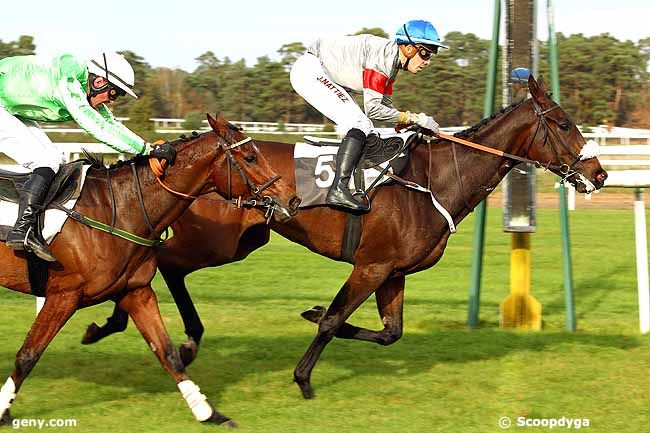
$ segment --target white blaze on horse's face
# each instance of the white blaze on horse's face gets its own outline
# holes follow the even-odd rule
[[[588,140],[581,150],[579,154],[580,160],[583,161],[593,158],[597,158],[600,154],[600,147],[598,143],[594,140]],[[591,193],[597,189],[593,183],[580,173],[576,173],[575,181],[584,185],[587,194]]]
[[[600,154],[600,146],[594,139],[587,141],[579,153],[580,159],[582,161],[592,158],[597,158]]]
[[[585,187],[586,191],[584,191],[588,194],[596,190],[597,189],[594,184],[581,174],[577,172],[576,183],[582,183]]]

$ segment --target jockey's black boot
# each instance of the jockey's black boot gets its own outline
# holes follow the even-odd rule
[[[350,177],[364,150],[365,140],[365,134],[360,130],[355,128],[350,130],[342,142],[337,153],[336,162],[336,171],[333,183],[328,192],[326,199],[326,203],[331,206],[345,209],[360,213],[366,212],[369,210],[368,206],[357,201],[350,191],[349,186]]]
[[[20,191],[19,211],[18,218],[14,227],[7,237],[6,245],[15,250],[24,250],[31,251],[40,258],[46,261],[55,262],[56,258],[51,253],[43,241],[38,222],[38,216],[42,209],[42,205],[55,174],[51,168],[45,168],[41,167],[34,170],[32,174],[25,183]]]

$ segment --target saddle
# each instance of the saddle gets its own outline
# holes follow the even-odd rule
[[[61,166],[52,183],[43,205],[47,206],[54,201],[62,204],[69,201],[78,188],[82,172],[83,161],[76,161]],[[32,173],[17,173],[5,170],[0,170],[0,200],[8,201],[15,203],[19,203],[19,191]]]
[[[333,166],[341,140],[317,137],[305,136],[303,143],[297,143],[294,149],[294,156],[296,187],[299,194],[302,198],[301,208],[326,205],[326,196],[334,174]],[[391,173],[397,175],[402,174],[407,167],[409,156],[409,148],[418,135],[414,132],[405,133],[397,135],[393,134],[379,140],[374,135],[370,135],[363,154],[353,173],[354,194],[362,194],[366,191],[377,186],[394,182],[386,174]]]
[[[397,174],[402,172],[408,161],[408,149],[412,141],[416,138],[416,134],[409,135],[405,141],[401,136],[393,136],[381,139],[378,135],[370,134],[366,143],[364,152],[357,165],[357,169],[364,169],[375,168],[388,161],[393,173]],[[304,139],[309,144],[319,146],[340,146],[342,140],[338,139],[330,139],[317,137],[305,136]],[[404,157],[397,157],[403,153]]]
[[[83,161],[76,161],[61,166],[52,183],[43,204],[46,209],[53,203],[66,204],[79,191],[81,178],[83,171]],[[20,190],[31,174],[32,173],[17,173],[5,170],[0,170],[0,201],[6,201],[14,203],[19,203],[20,197]],[[12,226],[0,225],[0,240],[4,241]],[[42,225],[42,219],[43,213],[41,213],[39,218]]]

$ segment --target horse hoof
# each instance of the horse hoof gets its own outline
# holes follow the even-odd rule
[[[197,357],[199,347],[194,340],[190,339],[180,345],[179,350],[179,354],[182,361],[185,367],[189,366]]]
[[[101,328],[94,322],[88,326],[86,331],[83,337],[81,342],[83,345],[87,345],[95,343],[101,339],[100,334]]]
[[[317,305],[301,313],[301,316],[305,319],[311,322],[318,324],[324,315],[326,311],[324,307]]]
[[[238,428],[238,424],[231,420],[229,420],[225,422],[220,425],[224,427],[227,428]]]
[[[9,409],[5,410],[0,419],[0,426],[13,424],[12,423],[13,419],[11,416]]]
[[[313,399],[315,396],[313,389],[308,381],[301,381],[297,380],[293,379],[299,387],[301,391],[303,398],[309,400],[309,399]]]
[[[213,414],[207,419],[201,422],[203,423],[207,423],[220,425],[226,428],[237,428],[238,426],[234,421],[218,412],[218,411],[214,410]]]

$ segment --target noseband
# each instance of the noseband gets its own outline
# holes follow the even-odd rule
[[[576,173],[575,166],[581,159],[581,154],[576,155],[571,164],[561,163],[561,157],[557,147],[559,145],[569,154],[573,153],[562,138],[558,134],[554,129],[549,126],[549,120],[561,127],[558,121],[550,117],[546,117],[546,115],[556,109],[561,107],[557,104],[545,110],[544,111],[536,101],[532,99],[534,111],[538,119],[535,132],[531,138],[526,151],[526,156],[528,156],[533,143],[542,125],[544,130],[544,134],[542,146],[546,146],[547,143],[550,143],[552,149],[558,159],[559,165],[549,163],[544,165],[538,161],[533,162],[536,167],[543,167],[547,169],[554,169],[562,175],[561,183],[563,183],[570,177]],[[548,139],[552,134],[552,139]]]
[[[231,150],[247,143],[253,139],[248,137],[230,145],[222,144],[222,148],[226,155],[228,163],[227,169],[228,171],[228,195],[227,200],[231,201],[235,207],[260,208],[266,209],[265,215],[268,224],[271,219],[278,203],[272,197],[262,194],[263,192],[281,178],[280,174],[275,176],[260,186],[258,186],[252,181],[232,154]],[[231,166],[234,166],[242,179],[249,188],[255,198],[247,200],[243,200],[241,196],[237,198],[232,198],[232,171]]]
[[[282,177],[279,175],[275,176],[260,186],[257,186],[249,177],[243,169],[232,153],[232,150],[247,143],[253,139],[248,137],[233,144],[228,144],[224,142],[220,143],[220,147],[224,152],[227,158],[228,164],[228,196],[226,200],[231,202],[235,207],[242,208],[261,208],[266,209],[265,216],[269,222],[276,208],[277,202],[272,197],[261,194]],[[198,197],[173,190],[166,185],[162,180],[166,166],[166,161],[161,161],[155,158],[149,159],[151,169],[162,187],[171,193],[182,198],[189,199],[194,199]],[[234,166],[242,179],[251,191],[253,195],[253,199],[245,200],[240,196],[236,198],[232,198],[232,166]],[[198,194],[203,195],[213,191],[209,190]]]

